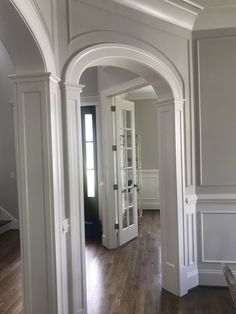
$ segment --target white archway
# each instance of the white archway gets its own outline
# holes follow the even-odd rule
[[[157,51],[158,55],[156,56],[137,48],[131,46],[119,44],[99,44],[86,49],[79,53],[72,59],[67,68],[65,75],[64,82],[71,84],[79,84],[80,77],[86,68],[99,65],[103,65],[114,64],[114,59],[128,60],[142,64],[146,67],[156,72],[162,76],[169,84],[172,90],[174,99],[184,100],[184,90],[183,81],[180,75],[167,59]]]
[[[52,314],[65,313],[63,301],[63,274],[58,270],[61,262],[60,248],[62,235],[61,228],[61,213],[63,209],[63,199],[64,187],[62,181],[63,174],[62,163],[62,148],[60,98],[58,80],[55,76],[55,65],[50,47],[46,48],[48,42],[43,44],[45,34],[30,1],[1,0],[0,5],[0,37],[13,62],[15,74],[11,76],[14,86],[15,95],[12,95],[14,116],[17,174],[18,198],[19,208],[21,240],[21,255],[23,276],[23,310],[25,314],[38,313]]]
[[[46,33],[40,18],[39,14],[38,14],[33,6],[32,2],[29,0],[23,0],[25,1],[17,0],[10,0],[15,7],[20,13],[26,22],[30,33],[31,31],[39,47],[44,63],[45,67],[45,71],[50,72],[54,75],[56,75],[56,68],[54,55],[52,50],[50,41]]]
[[[70,312],[77,313],[86,313],[85,269],[84,256],[85,247],[84,242],[82,176],[81,132],[80,119],[80,93],[82,88],[79,84],[80,77],[86,68],[94,66],[118,66],[131,70],[139,66],[145,71],[151,71],[158,76],[162,76],[170,86],[173,98],[159,104],[159,118],[162,129],[160,133],[160,192],[162,211],[162,265],[164,277],[163,286],[179,296],[186,294],[189,289],[195,286],[197,273],[190,268],[185,259],[185,255],[188,250],[195,249],[196,243],[187,243],[185,238],[185,215],[184,206],[185,182],[184,174],[185,170],[184,159],[184,122],[183,118],[184,96],[184,85],[181,77],[174,66],[162,55],[158,52],[154,55],[140,49],[128,45],[107,43],[92,46],[80,52],[69,62],[64,75],[65,129],[67,140],[66,146],[67,162],[67,201],[68,215],[71,225],[71,255],[69,259],[71,260],[70,271],[73,275],[69,284],[73,292],[71,300],[72,307]],[[167,224],[170,225],[167,231]]]

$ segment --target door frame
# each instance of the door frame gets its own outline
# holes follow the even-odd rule
[[[64,75],[65,115],[65,135],[67,142],[65,150],[67,159],[66,167],[67,187],[68,185],[66,205],[70,215],[70,251],[68,255],[68,260],[72,263],[69,270],[73,275],[68,285],[72,290],[70,303],[71,302],[73,308],[72,313],[86,313],[86,286],[85,263],[84,224],[83,223],[83,190],[82,183],[83,177],[79,175],[82,163],[81,154],[81,144],[80,135],[81,131],[80,118],[80,98],[81,86],[79,82],[82,73],[89,67],[105,65],[122,67],[122,62],[123,61],[129,61],[132,66],[137,65],[150,70],[159,77],[160,75],[166,80],[170,87],[172,92],[173,98],[169,100],[167,105],[171,107],[170,113],[172,121],[172,132],[169,136],[174,139],[172,150],[173,154],[174,172],[172,176],[176,185],[175,190],[175,194],[172,198],[172,209],[175,214],[176,223],[175,227],[176,237],[176,252],[175,259],[173,263],[167,261],[171,267],[176,269],[177,274],[176,279],[176,294],[181,296],[187,293],[189,289],[195,287],[198,281],[196,246],[196,235],[192,235],[186,242],[186,236],[191,235],[188,230],[195,230],[195,208],[191,213],[185,210],[185,180],[184,171],[180,174],[179,169],[185,170],[185,166],[184,121],[184,81],[180,74],[175,67],[163,54],[156,50],[154,55],[145,50],[124,44],[106,43],[104,44],[97,44],[84,49],[74,56],[65,69]],[[193,261],[186,258],[192,252],[194,252]],[[162,238],[166,234],[162,235],[161,244],[165,246],[167,242]],[[168,196],[167,190],[163,198]],[[185,222],[190,220],[191,226]],[[127,62],[123,66],[127,69]]]
[[[102,166],[103,171],[104,185],[103,183],[104,188],[100,197],[105,200],[103,206],[104,210],[102,215],[103,219],[103,228],[102,243],[106,248],[111,249],[117,248],[117,232],[114,228],[114,222],[116,222],[116,212],[107,210],[110,208],[116,208],[117,206],[116,199],[109,196],[114,194],[113,186],[114,182],[114,176],[110,174],[114,172],[114,163],[113,156],[111,153],[111,148],[113,144],[113,140],[112,135],[109,131],[113,129],[112,122],[112,114],[110,109],[112,97],[149,85],[150,85],[145,79],[141,78],[130,80],[116,85],[101,92],[101,114],[102,136],[102,147],[103,155],[105,162]],[[106,235],[109,234],[109,237]]]

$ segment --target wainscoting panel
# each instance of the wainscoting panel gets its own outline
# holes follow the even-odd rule
[[[201,233],[202,245],[201,250],[202,262],[223,263],[221,262],[232,263],[236,263],[236,240],[235,242],[236,234],[236,211],[233,212],[221,210],[223,211],[205,211],[201,212]]]
[[[204,285],[213,285],[226,286],[226,282],[225,282],[222,269],[224,263],[229,264],[231,269],[235,272],[236,268],[236,208],[235,210],[236,200],[235,195],[218,195],[216,196],[208,194],[210,195],[198,195],[197,209],[198,215],[198,253],[199,284]]]
[[[142,170],[142,182],[141,201],[141,205],[143,210],[159,210],[160,208],[159,187],[159,170],[157,169],[152,169],[150,170]]]

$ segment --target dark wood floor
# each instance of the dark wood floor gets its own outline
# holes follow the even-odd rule
[[[183,298],[179,298],[162,289],[162,283],[160,261],[160,222],[158,213],[154,212],[146,212],[143,217],[139,237],[119,249],[110,251],[105,249],[98,243],[91,243],[87,244],[86,256],[87,274],[88,314],[154,314],[158,313],[169,314],[179,313],[184,314],[236,314],[231,298],[227,288],[222,288],[200,287],[193,290]]]
[[[22,313],[22,294],[21,296],[22,288],[21,266],[20,257],[20,248],[19,231],[8,231],[0,236],[0,314],[17,314]]]
[[[86,252],[87,258],[88,314],[154,314],[158,313],[167,314],[236,314],[227,288],[216,288],[202,287],[192,290],[189,294],[182,298],[176,297],[162,289],[161,284],[160,255],[160,239],[159,216],[155,212],[144,213],[139,237],[128,244],[116,250],[108,251],[98,244],[87,244]],[[0,236],[0,314],[17,314],[22,313],[21,289],[20,252],[19,239],[19,233],[15,231],[10,231]]]

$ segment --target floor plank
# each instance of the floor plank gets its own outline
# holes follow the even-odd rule
[[[179,298],[162,289],[162,282],[160,258],[161,257],[160,244],[160,218],[157,212],[152,211],[144,213],[138,238],[116,250],[107,250],[102,247],[100,243],[87,243],[86,252],[88,314],[157,314],[155,313],[172,314],[178,313],[185,314],[231,314],[236,313],[229,293],[227,288],[222,288],[200,287],[193,290],[183,298]]]
[[[105,249],[98,243],[87,243],[86,249],[87,271],[88,309],[88,314],[184,314],[236,314],[228,290],[225,288],[220,288],[200,287],[193,290],[183,298],[179,298],[163,290],[161,284],[160,251],[160,238],[159,215],[154,212],[145,213],[142,222],[139,237],[119,249],[110,251]],[[10,231],[0,236],[0,314],[17,314],[22,313],[21,290],[21,282],[19,232],[15,231]]]
[[[20,252],[20,248],[19,231],[8,231],[0,236],[0,314],[17,314],[22,313],[22,282],[21,269]]]

